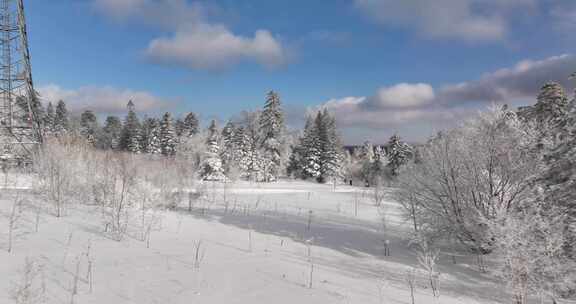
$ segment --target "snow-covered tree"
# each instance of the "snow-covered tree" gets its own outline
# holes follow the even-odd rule
[[[340,139],[337,133],[335,118],[331,116],[327,109],[322,110],[324,111],[318,113],[316,120],[316,127],[318,131],[318,136],[321,152],[321,156],[320,160],[321,164],[321,177],[320,181],[327,181],[330,179],[334,180],[342,176],[341,169],[341,164],[342,156]]]
[[[100,146],[105,149],[111,149],[115,150],[119,148],[120,140],[122,133],[122,125],[121,121],[118,117],[114,116],[108,116],[105,121],[105,124],[103,130],[103,137],[102,142]]]
[[[141,128],[139,120],[135,111],[135,106],[131,99],[127,105],[128,113],[125,119],[123,127],[122,134],[120,140],[120,149],[134,153],[138,153],[141,152],[140,140]]]
[[[154,118],[148,118],[144,120],[142,131],[142,146],[145,153],[154,154],[158,154],[162,153],[160,134],[160,123],[158,119]]]
[[[552,105],[547,108],[556,108],[555,115],[548,115],[553,122],[546,125],[538,125],[540,134],[546,134],[554,138],[548,141],[549,145],[543,149],[539,149],[543,156],[545,171],[539,181],[541,186],[545,189],[542,200],[546,202],[549,209],[554,209],[565,217],[562,222],[564,227],[561,231],[566,235],[566,241],[563,247],[564,254],[576,261],[576,190],[576,144],[576,93],[569,103],[565,103],[561,90],[557,88],[554,94],[540,94],[554,97],[547,98]],[[543,99],[539,98],[537,105]],[[558,102],[550,102],[554,100]]]
[[[222,146],[221,156],[226,173],[228,173],[235,164],[235,158],[234,156],[236,152],[237,147],[236,146],[235,136],[236,126],[232,121],[228,121],[224,128],[223,127],[221,134],[222,142],[223,148]]]
[[[315,117],[308,116],[303,134],[297,145],[292,147],[292,154],[289,161],[289,173],[294,176],[298,176],[302,178],[315,178],[320,182],[324,182],[330,179],[335,179],[343,175],[341,163],[343,159],[343,155],[340,140],[337,133],[335,120],[326,109],[317,112]]]
[[[43,128],[44,134],[49,136],[53,134],[54,130],[55,116],[55,111],[52,103],[50,101],[47,105],[46,110],[43,121]]]
[[[194,136],[194,135],[198,134],[199,125],[199,121],[195,113],[191,112],[185,116],[183,123],[183,127],[181,136],[188,137]]]
[[[69,117],[65,102],[61,99],[57,104],[55,112],[53,130],[55,134],[62,134],[68,132],[70,129],[70,124]]]
[[[302,174],[304,178],[310,177],[311,178],[318,178],[321,174],[321,170],[322,166],[321,161],[321,146],[319,140],[319,136],[317,126],[313,117],[309,116],[307,119],[304,130],[304,134],[301,142],[302,150],[302,154],[301,159],[303,160],[302,169]]]
[[[261,135],[261,144],[263,159],[263,168],[264,180],[268,182],[276,180],[280,172],[282,156],[282,137],[285,130],[284,121],[284,117],[279,96],[276,92],[270,91],[267,95],[265,104],[262,112],[259,118],[259,122]]]
[[[286,170],[288,176],[295,178],[302,178],[303,168],[304,159],[303,158],[304,152],[301,143],[297,143],[291,147],[291,152]]]
[[[400,168],[404,165],[412,158],[413,154],[413,150],[411,146],[404,142],[402,142],[399,136],[395,134],[390,139],[387,146],[388,148],[388,159],[389,161],[388,166],[390,169],[393,176],[399,175]]]
[[[161,151],[164,156],[171,156],[175,155],[176,151],[176,144],[177,144],[175,131],[173,125],[172,119],[170,113],[166,112],[163,116],[160,126],[160,143]]]
[[[495,248],[494,238],[488,223],[494,222],[498,210],[504,210],[511,213],[519,207],[525,199],[532,196],[530,185],[540,172],[539,157],[530,151],[536,140],[534,129],[524,125],[512,111],[501,108],[495,108],[468,122],[463,127],[447,132],[443,135],[432,140],[419,150],[421,161],[408,163],[403,173],[398,178],[398,199],[405,208],[407,217],[414,221],[415,228],[436,237],[454,238],[474,251],[482,254],[490,252]]]
[[[537,148],[547,150],[551,149],[556,145],[563,140],[561,130],[564,119],[568,113],[569,109],[569,102],[563,87],[559,84],[555,82],[548,82],[542,87],[538,96],[536,104],[532,106],[522,107],[519,109],[518,114],[526,122],[535,124],[540,133],[539,144]]]
[[[212,120],[208,130],[208,136],[206,144],[207,146],[205,154],[201,171],[201,179],[209,181],[220,181],[225,180],[224,170],[222,165],[222,161],[220,156],[219,137],[219,133],[216,125],[216,121]]]
[[[179,118],[175,120],[174,124],[173,124],[176,137],[179,138],[183,135],[184,131],[184,121]]]
[[[97,118],[93,111],[89,110],[85,110],[81,115],[80,120],[80,134],[90,142],[90,143],[95,144],[96,139],[99,128]]]
[[[234,157],[236,163],[241,171],[241,176],[249,180],[256,181],[262,181],[261,164],[261,159],[257,145],[254,141],[254,137],[249,134],[244,126],[240,126],[235,130],[234,137],[234,144],[235,148]]]

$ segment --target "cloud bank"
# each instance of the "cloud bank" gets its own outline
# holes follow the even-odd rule
[[[126,106],[129,100],[133,100],[138,110],[145,112],[151,112],[169,109],[175,105],[176,101],[166,100],[144,91],[139,91],[128,89],[120,89],[109,86],[87,86],[76,89],[66,89],[54,84],[50,84],[37,88],[43,103],[51,102],[54,104],[60,100],[65,100],[69,110],[76,112],[87,110],[91,110],[100,113],[122,113],[126,111]]]
[[[456,84],[450,84],[434,88],[431,84],[421,83],[412,84],[404,83],[380,88],[372,96],[351,96],[331,99],[318,106],[307,109],[311,111],[321,108],[327,108],[336,115],[339,125],[344,128],[371,129],[372,137],[382,141],[393,132],[405,133],[413,140],[422,140],[426,134],[422,135],[421,129],[431,130],[428,135],[443,128],[452,127],[463,119],[493,103],[506,103],[511,105],[530,104],[534,102],[541,86],[548,81],[558,81],[567,88],[574,88],[574,84],[569,80],[569,76],[576,70],[576,55],[566,54],[535,61],[531,60],[524,60],[513,66],[482,75],[479,79]],[[359,143],[364,139],[349,137],[348,141]],[[419,134],[413,130],[420,130]]]

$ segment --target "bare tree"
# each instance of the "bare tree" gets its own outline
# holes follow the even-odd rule
[[[126,154],[115,154],[112,152],[107,152],[101,156],[102,165],[97,174],[97,178],[93,187],[93,198],[101,208],[105,223],[105,232],[110,233],[118,240],[122,239],[127,230],[132,210],[137,201],[137,169],[133,156]]]
[[[416,270],[412,269],[405,272],[405,276],[404,277],[407,284],[410,290],[410,294],[411,304],[415,304],[415,295],[414,295],[416,284],[416,280],[415,271]]]
[[[534,130],[520,121],[513,112],[500,108],[495,108],[468,122],[462,127],[438,136],[419,151],[419,161],[408,166],[407,170],[399,178],[398,200],[403,204],[408,216],[413,219],[415,230],[425,226],[430,233],[447,236],[452,235],[474,251],[484,254],[494,250],[494,238],[486,224],[486,220],[495,219],[496,210],[506,210],[511,213],[523,200],[530,196],[531,182],[539,171],[538,158],[531,150],[536,137]]]
[[[10,295],[13,301],[17,304],[31,304],[46,303],[46,292],[45,283],[43,279],[43,270],[42,265],[35,260],[27,257],[25,261],[24,265],[20,271],[21,276],[20,281],[14,283],[10,292]]]
[[[13,241],[15,236],[14,234],[22,217],[22,201],[18,195],[14,199],[8,219],[8,241],[7,250],[9,253],[12,252],[13,246]]]
[[[432,249],[428,241],[420,239],[416,245],[416,253],[418,262],[422,268],[425,272],[431,288],[434,297],[439,297],[439,277],[440,275],[437,271],[436,267],[437,261],[439,257],[440,251],[437,249]]]

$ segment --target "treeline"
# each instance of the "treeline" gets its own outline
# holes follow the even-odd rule
[[[137,111],[137,103],[128,101],[126,115],[122,118],[113,115],[106,117],[102,125],[92,110],[87,110],[76,116],[69,114],[64,101],[59,101],[55,108],[52,103],[48,103],[45,109],[40,108],[37,115],[41,121],[41,128],[45,138],[77,137],[86,141],[96,149],[170,158],[178,157],[187,159],[197,170],[198,177],[205,180],[244,179],[262,182],[270,182],[287,175],[305,179],[314,179],[320,182],[339,179],[343,176],[344,153],[334,117],[325,110],[319,110],[315,116],[310,116],[303,132],[288,130],[285,123],[285,116],[279,95],[271,90],[266,96],[266,100],[262,109],[242,112],[238,118],[230,120],[220,129],[215,120],[211,121],[206,129],[202,129],[198,114],[191,112],[186,114],[181,118],[175,118],[172,114],[167,112],[161,117],[145,117],[141,119]]]
[[[101,125],[95,113],[90,110],[83,111],[78,118],[68,112],[65,101],[60,100],[54,110],[52,103],[48,103],[45,111],[41,112],[42,130],[45,137],[61,137],[67,135],[79,136],[84,138],[96,148],[106,150],[114,150],[135,153],[161,154],[166,156],[175,155],[176,143],[186,137],[190,137],[199,133],[199,121],[195,113],[189,113],[182,119],[173,119],[171,114],[167,112],[161,118],[147,117],[141,121],[137,114],[135,105],[133,101],[129,101],[127,105],[127,114],[123,120],[113,115],[106,117],[103,125]]]
[[[415,234],[430,244],[455,243],[480,256],[494,252],[498,258],[498,273],[510,287],[514,303],[525,304],[532,295],[548,298],[555,304],[558,299],[576,296],[576,185],[576,96],[570,100],[559,83],[547,83],[542,88],[535,105],[513,110],[505,106],[497,107],[468,121],[461,127],[438,134],[417,150],[415,160],[405,165],[398,179],[398,199],[404,207],[406,217],[412,222]]]

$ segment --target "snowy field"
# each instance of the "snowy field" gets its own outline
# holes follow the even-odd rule
[[[434,297],[426,277],[408,243],[410,226],[400,215],[400,207],[388,198],[377,209],[370,189],[342,186],[320,185],[312,183],[289,181],[267,184],[236,183],[232,184],[205,184],[203,197],[190,205],[185,200],[175,211],[162,211],[156,215],[158,220],[150,231],[149,243],[141,240],[139,230],[134,226],[120,242],[104,234],[104,225],[96,207],[77,204],[66,208],[66,216],[57,219],[28,189],[30,180],[22,177],[16,182],[5,184],[0,199],[0,303],[15,303],[10,296],[22,283],[26,258],[40,266],[35,274],[42,283],[39,287],[46,303],[198,303],[207,304],[228,303],[299,303],[357,303],[361,304],[412,303],[407,273],[415,273],[414,303],[508,303],[508,296],[500,292],[503,288],[487,274],[478,273],[474,257],[443,252],[440,261],[440,297]],[[10,220],[15,197],[25,202],[13,230],[12,252],[8,253]],[[387,241],[390,255],[385,257],[384,250]]]

